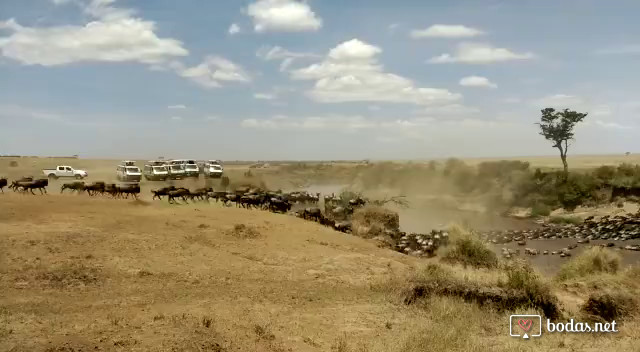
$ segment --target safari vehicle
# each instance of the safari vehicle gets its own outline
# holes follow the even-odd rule
[[[150,161],[149,163],[144,166],[143,174],[146,180],[157,181],[162,181],[166,180],[169,176],[169,168],[165,163],[161,162]]]
[[[177,180],[179,179],[183,179],[185,176],[184,164],[168,164],[166,166],[168,170],[169,179]]]
[[[210,161],[205,164],[204,169],[204,173],[205,177],[212,178],[221,178],[223,174],[223,167],[219,164],[218,164]]]
[[[170,161],[171,166],[172,165],[180,165],[183,167],[184,173],[184,177],[199,177],[200,170],[198,166],[196,161],[191,159],[176,159]]]
[[[120,181],[131,182],[140,182],[142,175],[141,171],[135,164],[127,166],[128,164],[124,163],[118,166],[116,172],[117,179]]]
[[[81,179],[86,178],[88,175],[87,171],[74,169],[70,166],[57,166],[56,168],[46,169],[42,170],[44,175],[51,179],[56,179],[62,177],[72,177],[77,179]]]

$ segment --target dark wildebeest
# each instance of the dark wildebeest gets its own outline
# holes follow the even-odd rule
[[[118,195],[119,191],[117,186],[115,185],[117,184],[106,184],[104,190],[104,192],[110,195],[114,198],[116,198]]]
[[[168,202],[172,204],[175,203],[175,199],[177,198],[181,198],[185,203],[188,203],[186,198],[191,196],[191,194],[189,190],[185,188],[177,188],[176,190],[170,191],[168,193]]]
[[[105,182],[99,181],[86,186],[85,185],[85,189],[90,196],[93,196],[99,193],[104,195],[106,185]]]
[[[334,229],[341,232],[347,233],[351,232],[351,223],[348,221],[339,221],[341,222],[336,221],[334,225]]]
[[[151,190],[151,192],[153,195],[152,200],[154,200],[157,198],[161,200],[162,200],[162,196],[168,196],[170,191],[172,191],[176,190],[176,187],[174,186],[170,186],[155,190]]]
[[[139,195],[141,191],[140,189],[140,185],[137,183],[133,184],[125,184],[118,186],[117,185],[119,195],[124,195],[124,196],[127,200],[130,194],[134,197],[132,198],[138,199],[138,195]]]
[[[33,177],[23,177],[19,179],[12,181],[8,188],[12,189],[14,192],[18,190],[19,186],[18,184],[21,182],[29,182],[33,181]]]
[[[303,210],[302,214],[303,218],[307,220],[311,220],[319,222],[322,216],[322,213],[320,209],[316,207],[311,207],[313,208],[307,208]]]
[[[207,188],[201,188],[197,189],[193,192],[191,192],[190,196],[192,200],[197,199],[209,202],[209,192],[213,192],[213,188],[209,187]]]
[[[268,203],[268,208],[273,212],[278,212],[285,213],[291,210],[292,206],[292,204],[288,201],[277,198],[271,198]]]
[[[71,191],[82,192],[85,190],[85,186],[84,182],[80,182],[82,181],[78,182],[66,183],[61,186],[61,192],[62,194],[65,189],[70,189]]]
[[[8,185],[8,182],[6,178],[0,178],[0,192],[1,190],[3,194],[4,193],[3,188]]]
[[[39,189],[42,195],[47,193],[46,188],[47,185],[48,187],[48,179],[36,179],[38,180],[23,182],[17,182],[16,188],[21,188],[24,193],[28,190],[34,195],[33,189]]]

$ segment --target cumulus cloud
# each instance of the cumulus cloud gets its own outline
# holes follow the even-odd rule
[[[462,78],[459,82],[460,86],[470,87],[493,88],[497,88],[497,84],[493,83],[487,78],[479,76],[470,76]]]
[[[496,48],[487,44],[469,43],[460,43],[455,54],[446,53],[436,57],[431,58],[428,63],[438,64],[447,63],[485,64],[517,60],[525,60],[535,58],[534,54],[530,52],[522,53],[516,53],[504,48]]]
[[[461,95],[453,93],[445,89],[417,87],[412,80],[395,74],[385,72],[377,57],[382,52],[380,48],[357,39],[353,39],[342,43],[329,51],[324,61],[291,72],[292,79],[299,80],[316,80],[314,87],[307,93],[313,100],[326,103],[334,103],[359,101],[405,103],[428,105],[450,103],[461,99]]]
[[[296,59],[313,58],[317,58],[321,56],[313,53],[303,52],[296,52],[290,51],[279,46],[275,46],[271,47],[267,46],[263,46],[256,52],[256,56],[266,61],[281,60],[280,70],[281,72],[287,70]]]
[[[259,0],[247,6],[246,13],[253,19],[254,29],[257,32],[265,32],[269,31],[280,32],[318,31],[322,26],[322,19],[315,14],[307,3],[295,0]]]
[[[110,6],[115,0],[93,0],[83,8],[84,12],[97,19],[82,26],[71,25],[48,27],[26,27],[19,24],[13,19],[0,22],[0,29],[8,29],[10,33],[7,37],[0,37],[0,53],[4,56],[28,65],[56,66],[80,62],[137,62],[147,64],[157,64],[179,57],[185,56],[189,53],[177,39],[157,37],[155,23],[132,16],[134,12],[128,9],[121,9]]]
[[[202,63],[194,67],[184,68],[180,66],[174,68],[183,77],[189,79],[206,88],[214,88],[221,87],[223,82],[236,82],[241,83],[250,82],[251,78],[242,67],[220,56],[207,56]]]
[[[447,25],[437,24],[429,27],[425,29],[419,30],[413,30],[410,32],[410,36],[415,39],[426,38],[467,38],[479,36],[484,34],[484,32],[480,30],[462,25]]]
[[[176,104],[178,105],[170,105],[166,108],[171,109],[184,109],[188,108],[186,106],[181,104]]]
[[[235,23],[234,23],[232,24],[231,24],[228,30],[228,34],[233,35],[241,32],[241,29],[239,25]]]

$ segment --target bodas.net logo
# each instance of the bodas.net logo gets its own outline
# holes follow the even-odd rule
[[[525,339],[536,337],[540,337],[542,334],[542,320],[540,315],[510,315],[510,336],[515,337],[519,337]]]

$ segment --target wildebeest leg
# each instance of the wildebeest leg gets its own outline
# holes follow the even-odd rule
[[[133,199],[134,197],[137,201],[138,197],[136,193],[132,193]]]
[[[33,188],[29,188],[30,192],[34,195],[36,194],[33,192]]]

